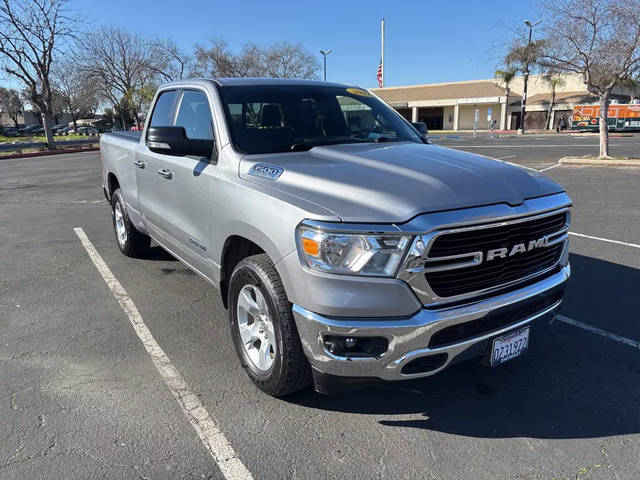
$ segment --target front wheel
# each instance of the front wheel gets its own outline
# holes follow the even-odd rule
[[[270,395],[281,396],[303,389],[311,383],[311,368],[303,350],[293,316],[291,305],[287,298],[280,278],[272,262],[266,254],[260,254],[243,259],[234,269],[229,284],[228,295],[229,315],[234,346],[241,363],[248,375],[256,386]]]

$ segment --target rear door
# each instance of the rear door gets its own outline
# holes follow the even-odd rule
[[[146,149],[153,164],[152,173],[154,186],[149,195],[151,218],[161,242],[193,267],[209,277],[212,273],[208,258],[210,250],[210,237],[211,201],[215,167],[210,157],[174,156],[150,152]],[[209,99],[205,91],[197,89],[181,89],[177,97],[173,125],[184,127],[187,137],[193,139],[213,139],[213,118]]]

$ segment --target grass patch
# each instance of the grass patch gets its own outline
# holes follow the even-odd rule
[[[1,135],[0,134],[0,143],[7,142],[13,143],[14,142],[45,142],[47,138],[43,135],[35,136],[8,137]],[[66,140],[90,139],[94,138],[98,141],[99,136],[92,136],[72,134],[73,135],[61,136],[54,136],[55,143],[62,143]]]

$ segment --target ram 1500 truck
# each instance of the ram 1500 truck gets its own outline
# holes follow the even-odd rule
[[[361,379],[403,380],[432,375],[461,360],[476,358],[495,366],[522,354],[558,311],[569,274],[568,241],[571,201],[561,186],[539,173],[488,158],[431,144],[421,132],[368,90],[348,85],[283,79],[197,79],[165,84],[157,91],[143,131],[101,136],[104,193],[110,202],[117,245],[124,255],[142,257],[153,240],[219,289],[229,316],[231,334],[239,359],[253,383],[276,397],[301,389],[315,380],[316,389],[323,390],[330,380]]]

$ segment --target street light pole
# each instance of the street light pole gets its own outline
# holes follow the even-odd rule
[[[526,108],[527,94],[529,71],[529,60],[530,48],[532,41],[532,29],[536,26],[543,22],[541,20],[533,24],[528,20],[524,22],[529,28],[529,33],[526,54],[525,68],[523,73],[524,77],[523,94],[521,102],[520,128],[518,131],[519,134],[523,134],[525,130],[525,112]]]
[[[332,50],[330,49],[325,51],[323,50],[320,51],[320,52],[323,56],[323,66],[324,66],[323,70],[323,74],[324,82],[326,82],[326,65],[327,57],[331,52]]]

